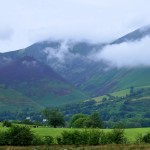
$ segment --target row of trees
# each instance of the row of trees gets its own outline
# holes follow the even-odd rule
[[[103,122],[98,112],[95,112],[90,115],[81,114],[77,114],[73,115],[71,119],[70,118],[69,127],[80,128],[85,128],[83,127],[92,128],[102,128],[103,126]],[[46,108],[43,112],[43,114],[47,120],[47,125],[52,126],[55,128],[58,126],[65,126],[65,122],[63,114],[56,109],[51,110],[47,109]]]

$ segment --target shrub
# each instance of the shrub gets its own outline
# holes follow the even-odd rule
[[[142,134],[138,134],[136,137],[136,142],[135,140],[136,144],[139,144],[143,142],[143,138]]]
[[[63,141],[61,140],[63,140],[61,136],[59,136],[56,138],[58,145],[62,145],[63,143]]]
[[[8,121],[4,121],[3,123],[3,127],[11,127],[12,125],[12,123]]]
[[[126,143],[126,139],[124,135],[124,131],[120,129],[114,129],[113,131],[105,133],[102,131],[97,130],[99,129],[92,129],[94,130],[90,130],[78,131],[77,130],[71,131],[65,131],[60,135],[62,136],[57,137],[57,142],[58,144],[71,145],[90,145],[107,144],[113,144],[113,143],[117,144],[121,144]]]
[[[99,130],[91,130],[89,134],[89,139],[88,144],[91,145],[98,145],[100,141],[100,134]]]
[[[70,145],[74,144],[75,145],[80,145],[82,142],[82,135],[80,131],[75,131],[77,130],[73,131],[64,131],[61,135],[61,137],[57,137],[57,140],[58,144]]]
[[[122,129],[114,129],[109,136],[111,136],[108,138],[110,138],[112,143],[119,144],[121,144],[126,143],[126,139],[127,140],[124,135],[124,130]]]
[[[32,141],[31,145],[36,145],[36,146],[40,145],[44,145],[45,143],[43,139],[39,136],[38,135],[34,135],[34,137]]]
[[[88,130],[80,131],[75,130],[73,131],[65,131],[60,135],[62,136],[57,137],[57,143],[59,144],[70,145],[74,144],[72,145],[87,145],[85,144],[94,145],[98,145],[99,143],[100,136],[100,132],[98,130],[86,131]]]
[[[150,143],[150,132],[148,133],[147,134],[143,136],[142,141],[146,143]]]
[[[34,138],[34,136],[29,127],[23,126],[12,126],[5,134],[7,138],[8,144],[9,145],[11,145],[18,146],[16,145],[23,146],[31,145]]]
[[[48,145],[54,144],[54,138],[51,136],[45,136],[44,138],[44,142],[47,146]]]
[[[100,142],[99,143],[104,145],[105,144],[111,144],[110,140],[109,131],[108,133],[104,133],[102,130],[100,133]]]
[[[8,140],[7,139],[6,132],[0,132],[0,144],[1,146],[6,145],[8,145]]]
[[[89,136],[89,132],[87,130],[83,130],[81,133],[81,144],[84,145],[88,144]]]
[[[64,131],[63,133],[62,131],[62,136],[61,143],[65,145],[72,145],[73,144],[72,139],[72,132],[68,131]]]

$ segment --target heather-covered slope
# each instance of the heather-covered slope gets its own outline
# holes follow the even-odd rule
[[[6,104],[10,107],[14,107],[16,106],[21,108],[23,106],[28,107],[28,103],[27,105],[25,104],[29,102],[27,101],[33,101],[31,105],[36,107],[36,105],[43,107],[48,107],[57,106],[82,100],[86,98],[87,98],[86,95],[81,92],[77,90],[64,79],[48,66],[42,63],[41,63],[32,57],[27,56],[15,61],[10,63],[0,68],[0,84],[4,85],[2,86],[1,87],[0,100],[1,104]]]

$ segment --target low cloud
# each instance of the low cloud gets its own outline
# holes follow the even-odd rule
[[[60,68],[64,67],[64,63],[72,63],[70,62],[76,58],[82,57],[78,54],[75,54],[70,51],[73,47],[73,43],[70,43],[70,42],[66,40],[67,41],[61,41],[59,46],[58,44],[58,47],[54,48],[52,47],[48,47],[43,50],[45,52],[47,59],[48,62],[55,68]]]
[[[150,66],[150,37],[148,36],[139,41],[131,42],[126,42],[119,44],[108,45],[101,50],[94,54],[90,55],[90,58],[97,61],[101,61],[102,60],[107,62],[109,66],[114,67],[119,67],[117,68],[126,67],[133,67],[146,66]]]

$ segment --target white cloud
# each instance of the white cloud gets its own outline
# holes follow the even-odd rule
[[[140,41],[130,42],[126,42],[119,44],[109,45],[105,47],[97,53],[91,55],[90,57],[93,59],[98,61],[101,60],[107,61],[110,66],[115,67],[119,67],[117,68],[124,67],[131,67],[146,66],[150,66],[150,37],[145,37]]]
[[[65,61],[71,60],[76,58],[78,57],[82,57],[78,54],[74,54],[70,52],[71,47],[72,49],[73,44],[72,42],[68,41],[60,41],[60,45],[57,47],[56,48],[48,47],[43,50],[47,55],[47,60],[54,60],[56,59],[61,64],[65,63]],[[71,42],[72,44],[70,44]]]

